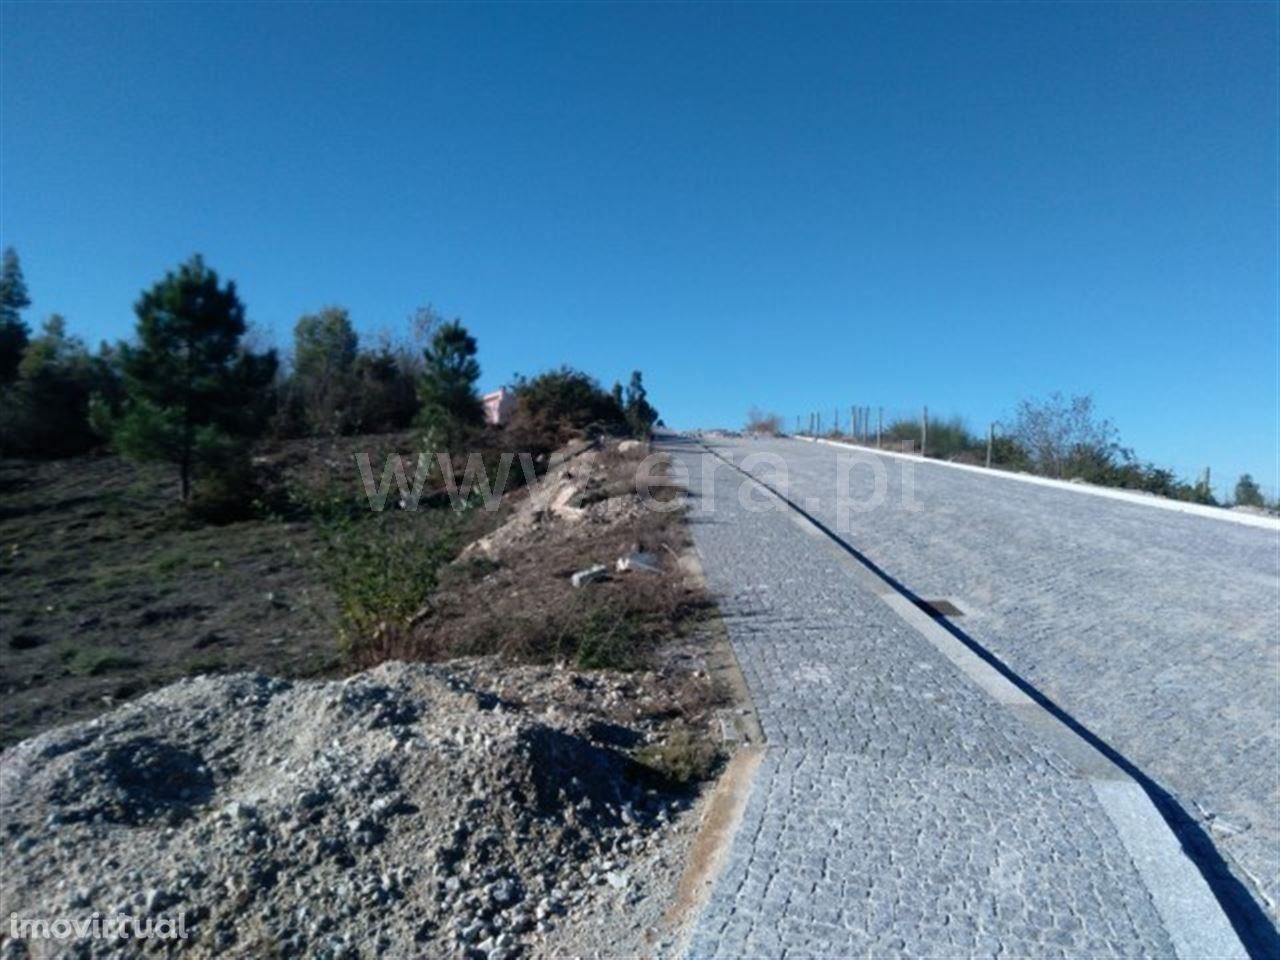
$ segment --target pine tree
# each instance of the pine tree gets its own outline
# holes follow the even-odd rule
[[[484,420],[483,405],[476,389],[481,370],[475,356],[477,352],[476,341],[457,320],[438,326],[424,352],[424,368],[420,383],[419,395],[421,406],[417,423],[434,435],[434,440],[448,450],[454,450],[470,430],[480,426]]]
[[[310,435],[345,433],[355,428],[359,420],[357,389],[354,372],[358,351],[358,338],[345,308],[328,306],[317,313],[302,316],[294,328],[294,366],[290,392],[298,407],[297,415]]]
[[[221,287],[216,273],[197,255],[143,293],[136,305],[138,342],[121,351],[127,401],[123,413],[112,429],[112,438],[119,451],[134,459],[167,461],[178,465],[182,502],[191,500],[193,478],[198,467],[212,475],[233,473],[242,464],[248,441],[261,429],[277,364],[274,352],[253,355],[240,345],[246,328],[243,308],[233,282]]]
[[[19,367],[18,378],[6,391],[0,421],[0,450],[35,458],[72,456],[90,450],[99,441],[89,423],[90,397],[96,391],[109,392],[109,370],[93,358],[79,338],[67,334],[65,320],[55,313],[45,321],[40,333],[30,339]]]
[[[1250,474],[1246,473],[1241,475],[1235,487],[1234,494],[1234,504],[1239,505],[1261,507],[1265,505],[1265,500],[1259,487]]]
[[[4,250],[0,267],[0,385],[12,383],[16,377],[21,360],[28,343],[30,332],[20,313],[31,304],[18,256],[14,248],[9,247]]]
[[[641,372],[637,370],[632,373],[631,379],[626,391],[625,416],[632,433],[637,437],[646,438],[651,434],[652,428],[658,417],[658,412],[647,402],[647,391],[643,385]]]

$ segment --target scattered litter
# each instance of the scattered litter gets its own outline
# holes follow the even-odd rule
[[[597,564],[577,572],[572,575],[571,580],[573,587],[579,587],[605,579],[607,575],[607,568],[601,564]]]
[[[662,569],[659,558],[654,554],[642,551],[636,551],[616,560],[616,569],[620,572],[634,572],[661,573]]]

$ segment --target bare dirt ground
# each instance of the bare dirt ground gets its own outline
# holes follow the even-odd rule
[[[316,529],[304,512],[263,510],[258,518],[218,526],[195,522],[175,504],[173,470],[104,456],[44,462],[0,459],[0,748],[55,724],[96,715],[116,704],[183,676],[248,668],[291,677],[325,675],[341,668],[332,595],[310,558],[317,545]],[[354,481],[353,449],[385,450],[410,448],[411,437],[397,436],[286,443],[269,451],[260,467],[266,489],[283,503],[289,487],[320,488]]]
[[[678,509],[644,510],[634,478],[643,449],[620,453],[615,445],[577,445],[535,486],[512,491],[495,510],[388,512],[356,533],[394,530],[403,549],[436,536],[445,516],[457,549],[410,618],[388,620],[359,644],[338,642],[344,598],[323,567],[326,527],[296,505],[353,495],[353,450],[416,452],[409,435],[283,445],[259,457],[268,517],[219,526],[195,524],[170,502],[172,477],[107,457],[42,464],[0,462],[0,722],[0,805],[4,810],[4,913],[62,916],[89,910],[151,916],[164,907],[188,911],[198,935],[174,949],[197,955],[371,956],[389,950],[476,957],[660,955],[669,952],[690,912],[685,861],[702,819],[704,787],[733,752],[742,697],[701,581],[685,562],[689,541]],[[425,767],[381,741],[390,732],[405,742],[458,742]],[[0,936],[6,956],[44,955],[29,942]],[[544,763],[566,764],[557,793],[546,791]],[[605,576],[575,588],[570,575],[597,563]],[[173,794],[168,773],[194,779],[195,793]],[[616,559],[639,554],[646,569],[619,571]],[[321,817],[307,803],[317,789],[330,798]],[[657,466],[656,497],[676,506]],[[549,738],[566,749],[538,755]]]
[[[337,651],[332,639],[332,609],[326,590],[296,554],[309,538],[305,524],[252,521],[217,527],[190,525],[170,503],[173,483],[167,471],[140,468],[116,458],[84,458],[50,463],[0,462],[0,691],[0,741],[8,745],[51,725],[98,714],[119,702],[186,675],[247,666],[289,676],[314,675],[335,667]]]

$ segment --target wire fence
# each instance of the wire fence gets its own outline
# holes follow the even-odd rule
[[[986,461],[982,445],[983,440],[996,441],[998,434],[997,425],[993,423],[986,439],[975,436],[961,418],[931,415],[927,406],[914,408],[873,405],[851,405],[784,418],[784,425],[796,435],[830,438],[896,452],[913,453],[971,463]],[[1001,463],[1001,445],[991,442],[993,465]]]
[[[887,451],[913,454],[994,469],[1033,472],[1025,453],[1000,421],[992,421],[980,432],[973,431],[962,417],[932,414],[927,405],[911,407],[854,404],[847,406],[837,406],[781,418],[783,430],[798,436],[827,438]],[[1169,475],[1171,488],[1180,488],[1184,494],[1207,500],[1206,492],[1217,504],[1254,507],[1275,512],[1280,509],[1280,486],[1258,483],[1251,478],[1217,475],[1207,466],[1190,481],[1181,481]],[[1126,483],[1108,484],[1127,487]]]

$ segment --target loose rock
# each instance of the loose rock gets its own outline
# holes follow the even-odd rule
[[[458,956],[477,949],[487,956],[524,956],[561,912],[589,908],[594,896],[568,880],[582,867],[612,859],[600,882],[620,890],[630,882],[617,852],[659,827],[644,788],[630,775],[627,758],[590,738],[589,723],[566,712],[531,715],[472,689],[446,667],[389,663],[340,682],[289,682],[252,674],[185,679],[94,720],[51,730],[0,754],[0,822],[6,869],[0,873],[0,898],[19,919],[43,917],[51,904],[66,905],[70,916],[126,911],[139,916],[184,917],[194,954],[250,955],[265,943],[297,956],[383,955]],[[112,956],[118,944],[84,939],[77,956]]]

